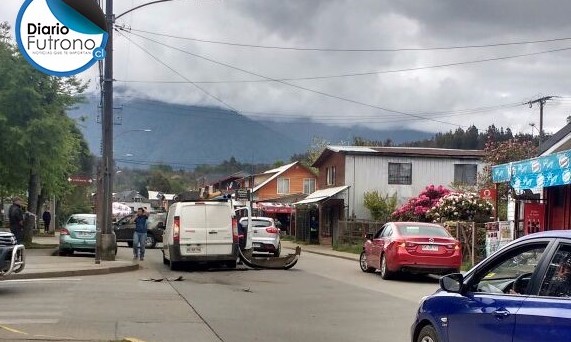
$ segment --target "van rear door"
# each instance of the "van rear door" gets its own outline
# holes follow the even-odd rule
[[[190,255],[194,255],[198,256],[207,254],[207,236],[206,207],[206,203],[202,202],[183,203],[180,212],[180,252],[182,256]]]
[[[232,211],[228,203],[224,202],[216,202],[212,203],[209,203],[205,206],[207,230],[207,255],[211,256],[220,255],[231,255],[233,252],[233,242],[232,219]]]

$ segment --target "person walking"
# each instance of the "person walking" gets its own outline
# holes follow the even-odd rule
[[[144,259],[146,238],[147,234],[147,221],[149,214],[142,208],[138,208],[137,213],[135,220],[135,230],[133,238],[133,259],[135,260],[139,258],[142,262]]]
[[[15,237],[18,244],[24,244],[24,213],[22,208],[21,199],[18,197],[13,197],[13,203],[9,209],[9,219],[10,229],[12,233]]]
[[[43,213],[42,217],[44,224],[44,229],[45,233],[49,233],[50,224],[51,220],[51,214],[49,210],[47,208]]]

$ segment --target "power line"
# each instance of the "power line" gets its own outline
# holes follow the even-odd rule
[[[198,42],[212,44],[231,46],[264,49],[284,50],[303,51],[326,52],[394,52],[417,51],[426,51],[449,50],[465,49],[484,48],[508,46],[557,42],[571,40],[571,37],[565,37],[549,39],[511,42],[505,42],[486,44],[460,45],[456,46],[431,47],[425,48],[366,48],[362,49],[352,48],[325,48],[303,47],[293,47],[266,45],[252,44],[236,43],[225,41],[210,40],[160,33],[130,28],[129,30],[158,36],[178,39]]]
[[[475,60],[449,63],[425,66],[408,68],[363,72],[348,73],[340,74],[316,76],[282,78],[255,80],[229,80],[207,81],[192,81],[192,83],[201,84],[215,84],[224,83],[228,84],[237,83],[260,83],[282,81],[296,81],[319,80],[338,78],[356,77],[406,72],[426,70],[440,68],[483,63],[504,60],[526,57],[537,55],[559,52],[571,50],[571,46],[565,48],[553,49],[530,53],[521,54]],[[131,83],[163,83],[168,84],[185,83],[187,82],[165,81],[157,81],[151,80],[147,81],[139,80],[123,80],[120,82]],[[130,33],[137,36],[174,49],[178,48],[154,40],[144,36],[133,33]],[[179,51],[195,55],[180,49]]]
[[[165,46],[195,57],[208,61],[212,63],[236,70],[252,75],[279,83],[295,88],[306,91],[326,97],[371,108],[378,109],[383,111],[395,113],[418,118],[457,127],[467,127],[467,126],[439,120],[428,118],[413,114],[382,107],[380,106],[369,104],[359,101],[340,96],[329,94],[322,91],[312,89],[287,82],[269,77],[234,66],[226,63],[220,62],[211,58],[200,55],[174,47],[152,39],[130,32],[128,33],[156,43],[157,44]]]
[[[191,81],[186,77],[171,67],[155,56],[142,46],[123,34],[121,31],[116,31],[120,34],[133,44],[143,51],[156,61],[167,68],[186,81],[194,86],[202,92],[208,96],[214,99],[228,108],[232,110],[237,112],[237,109],[227,103],[218,97],[212,94],[194,82]]]

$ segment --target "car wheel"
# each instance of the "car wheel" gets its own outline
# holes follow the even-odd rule
[[[145,248],[146,248],[150,249],[155,248],[156,244],[156,240],[154,236],[152,235],[147,235],[145,242]]]
[[[127,242],[128,247],[131,247],[132,249],[133,245],[133,243],[134,242],[131,241]]]
[[[362,271],[367,273],[371,273],[375,271],[375,268],[371,267],[369,267],[366,258],[366,253],[363,251],[360,256],[360,266]]]
[[[382,279],[388,280],[392,278],[393,276],[393,272],[389,271],[388,269],[385,255],[383,254],[381,257],[380,267],[381,267],[380,271]]]
[[[439,340],[436,332],[432,325],[425,325],[421,330],[416,340],[416,342],[438,342]]]
[[[278,246],[277,250],[273,253],[274,257],[279,257],[281,253],[281,243],[279,243]]]

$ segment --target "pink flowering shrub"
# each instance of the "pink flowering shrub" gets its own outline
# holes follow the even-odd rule
[[[480,198],[478,194],[472,192],[460,193],[452,192],[439,199],[437,203],[426,213],[427,217],[435,221],[449,220],[460,221],[488,221],[493,212],[493,205],[486,200]]]
[[[411,221],[428,222],[434,220],[430,217],[427,217],[427,212],[436,205],[439,199],[451,192],[451,191],[441,185],[439,186],[429,185],[416,197],[412,198],[406,203],[394,211],[391,216],[394,221]]]

